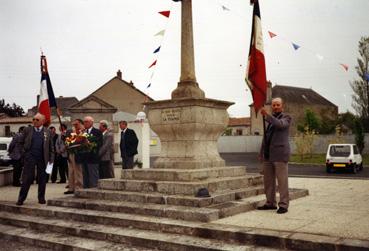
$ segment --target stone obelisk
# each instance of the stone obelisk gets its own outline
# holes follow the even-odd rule
[[[161,153],[154,164],[154,168],[195,169],[225,166],[225,162],[220,156],[217,149],[217,140],[226,127],[229,120],[227,108],[234,103],[206,98],[204,92],[200,89],[196,79],[195,73],[194,50],[192,16],[192,0],[182,0],[181,61],[181,73],[180,80],[177,87],[172,93],[172,98],[168,100],[155,101],[145,103],[148,110],[148,117],[151,128],[158,134],[161,142]]]

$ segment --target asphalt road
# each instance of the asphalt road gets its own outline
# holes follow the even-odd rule
[[[364,169],[356,174],[351,173],[349,170],[340,170],[330,174],[326,173],[325,165],[315,165],[301,164],[297,164],[289,163],[289,176],[294,177],[302,176],[303,177],[310,177],[333,178],[344,178],[365,179],[369,179],[369,167],[364,165]],[[226,166],[246,166],[247,170],[251,173],[255,173],[259,172],[260,164],[257,158],[257,153],[224,153],[220,155],[226,162]]]

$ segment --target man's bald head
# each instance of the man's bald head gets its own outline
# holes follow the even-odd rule
[[[283,112],[283,99],[279,97],[277,97],[272,99],[272,109],[273,113],[276,113]]]
[[[94,121],[93,117],[89,116],[85,116],[87,117],[84,117],[83,124],[85,129],[88,129],[92,127],[94,122]]]

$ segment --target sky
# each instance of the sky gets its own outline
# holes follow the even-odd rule
[[[9,103],[15,102],[26,110],[35,105],[40,86],[40,59],[41,49],[47,57],[49,73],[56,96],[76,96],[79,100],[84,98],[115,76],[118,69],[122,70],[123,80],[132,81],[135,86],[156,100],[169,99],[172,91],[176,88],[180,75],[180,31],[181,3],[168,0],[63,0],[56,1],[38,0],[0,0],[0,97]],[[311,88],[339,107],[339,112],[352,111],[351,102],[352,91],[349,82],[358,78],[355,69],[358,56],[358,42],[362,36],[369,36],[369,0],[286,0],[282,1],[270,0],[259,0],[260,4],[267,74],[267,79],[274,84]],[[236,102],[227,110],[232,117],[249,116],[252,97],[244,81],[251,30],[252,7],[247,0],[193,0],[193,11],[196,77],[207,98]],[[166,18],[157,12],[171,10],[170,18]],[[166,32],[164,37],[154,35],[164,28]],[[302,47],[296,50],[292,47],[292,42]],[[162,46],[158,54],[152,53],[158,46]],[[271,39],[268,30],[278,35]],[[148,68],[156,58],[157,66]],[[340,63],[349,65],[347,72]]]

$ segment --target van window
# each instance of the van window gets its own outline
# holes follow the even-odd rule
[[[6,152],[7,148],[7,144],[3,143],[0,143],[0,150],[5,150]]]
[[[354,153],[355,154],[359,154],[358,148],[355,144],[353,147]]]
[[[332,145],[330,149],[330,155],[336,157],[348,157],[350,154],[350,146],[348,145],[340,146],[336,145]]]

